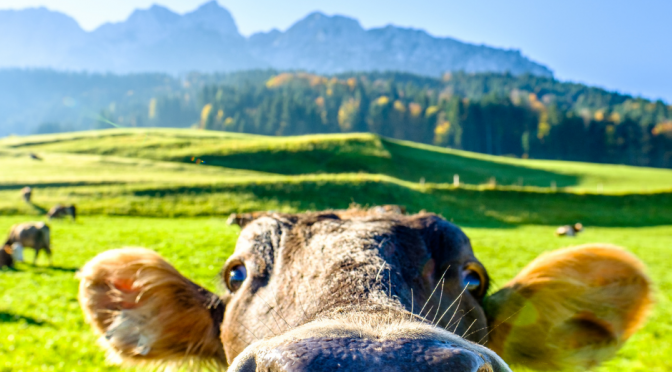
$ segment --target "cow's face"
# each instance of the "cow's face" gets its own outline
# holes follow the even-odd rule
[[[651,301],[648,281],[638,260],[618,248],[603,246],[585,246],[541,256],[498,292],[486,298],[489,277],[460,229],[438,217],[426,214],[411,216],[352,213],[346,212],[263,216],[251,222],[242,231],[234,254],[230,257],[221,273],[227,289],[222,297],[215,296],[185,278],[152,251],[131,249],[103,252],[81,270],[80,301],[88,319],[112,354],[127,362],[209,362],[230,366],[230,371],[452,371],[509,371],[506,362],[524,364],[539,369],[588,368],[611,356],[641,324]]]
[[[455,370],[456,366],[464,366],[466,371],[507,369],[494,353],[478,345],[487,341],[487,325],[482,303],[488,287],[486,270],[474,255],[467,237],[455,226],[433,215],[369,217],[351,219],[341,218],[336,214],[313,214],[315,215],[262,217],[247,225],[242,232],[235,251],[224,267],[223,279],[228,289],[226,309],[221,336],[229,363],[245,349],[245,353],[234,367],[254,364],[261,370],[283,370],[280,366],[292,364],[292,370],[336,370],[339,366],[353,370],[383,369],[388,370]]]

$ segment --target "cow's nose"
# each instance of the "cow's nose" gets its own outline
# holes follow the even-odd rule
[[[228,371],[243,372],[308,372],[355,371],[360,372],[405,371],[484,372],[505,371],[509,368],[499,368],[497,361],[493,360],[475,351],[469,350],[452,343],[432,340],[400,339],[382,341],[365,339],[341,338],[310,338],[293,341],[270,349],[261,348],[245,352],[236,359]]]

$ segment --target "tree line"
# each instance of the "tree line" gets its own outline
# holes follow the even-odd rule
[[[402,73],[349,73],[330,76],[322,76],[299,72],[260,70],[218,74],[194,73],[178,78],[162,74],[106,75],[38,70],[2,70],[0,76],[0,117],[0,128],[24,128],[34,125],[33,131],[41,133],[113,127],[190,127],[269,135],[294,135],[318,133],[370,132],[389,137],[490,154],[525,158],[571,160],[672,168],[672,106],[660,101],[653,101],[583,85],[530,75],[450,73],[438,78]]]
[[[406,74],[347,74],[330,77],[301,73],[281,73],[262,81],[233,84],[216,84],[204,86],[198,100],[202,104],[198,126],[204,129],[271,135],[295,135],[317,133],[370,132],[394,138],[489,154],[527,158],[569,160],[672,168],[672,107],[661,101],[650,101],[579,84],[564,83],[548,78],[494,74],[447,74],[441,79],[424,78]]]

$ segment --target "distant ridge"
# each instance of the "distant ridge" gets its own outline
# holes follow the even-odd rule
[[[454,39],[433,37],[424,31],[393,26],[365,30],[356,19],[343,16],[330,16],[317,12],[309,15],[286,30],[254,34],[248,38],[241,35],[230,12],[213,0],[191,12],[181,15],[159,5],[135,11],[123,22],[105,24],[90,32],[85,32],[70,16],[43,8],[0,11],[0,68],[52,68],[64,70],[123,73],[146,72],[182,73],[191,71],[212,72],[217,71],[226,72],[258,68],[299,69],[329,74],[350,71],[397,71],[434,76],[438,76],[447,71],[528,73],[548,77],[553,76],[550,69],[526,58],[517,50],[507,50],[461,42]]]

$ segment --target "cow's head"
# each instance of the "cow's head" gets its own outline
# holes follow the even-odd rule
[[[468,237],[457,227],[433,214],[404,215],[341,211],[292,215],[264,215],[243,228],[234,253],[224,265],[221,276],[226,289],[222,297],[216,296],[183,277],[157,254],[143,249],[126,249],[104,252],[81,269],[80,304],[111,356],[128,363],[210,363],[214,366],[230,366],[230,371],[443,371],[460,372],[509,371],[507,364],[522,364],[539,369],[585,369],[611,357],[643,322],[651,301],[650,285],[639,260],[622,250],[607,246],[584,246],[542,255],[499,291],[488,297],[489,279],[485,268],[474,255]]]

